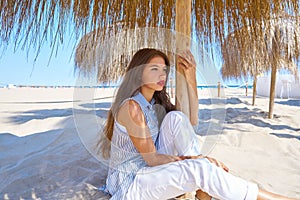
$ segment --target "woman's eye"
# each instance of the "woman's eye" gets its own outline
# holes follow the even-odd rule
[[[167,68],[163,68],[165,69],[163,70],[167,72]]]
[[[155,68],[150,69],[154,71],[158,70],[159,69],[155,67]]]

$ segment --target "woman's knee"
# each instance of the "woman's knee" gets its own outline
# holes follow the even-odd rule
[[[183,112],[179,111],[169,111],[171,112],[167,113],[164,119],[165,120],[169,120],[174,123],[174,121],[177,122],[175,121],[180,121],[187,120],[187,117]]]

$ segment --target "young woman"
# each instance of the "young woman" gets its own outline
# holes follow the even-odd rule
[[[192,126],[197,124],[198,118],[198,100],[196,86],[196,66],[193,56],[190,52],[185,52],[178,59],[179,66],[183,71],[189,85],[188,90],[191,108],[190,116],[186,116],[181,112],[176,110],[172,104],[166,91],[166,84],[170,63],[168,57],[160,51],[146,48],[138,51],[133,57],[127,68],[126,73],[117,93],[115,100],[109,112],[104,134],[100,142],[102,152],[104,157],[110,157],[109,171],[104,190],[110,194],[114,200],[129,199],[136,200],[169,199],[187,192],[197,191],[196,196],[200,199],[206,193],[205,198],[212,196],[218,199],[243,200],[262,199],[289,199],[260,189],[256,185],[234,176],[228,173],[228,168],[221,162],[209,157],[201,155],[198,141]]]

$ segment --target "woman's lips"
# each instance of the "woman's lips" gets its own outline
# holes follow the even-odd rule
[[[164,80],[160,80],[162,81],[157,82],[158,85],[163,86],[165,85],[165,81]]]

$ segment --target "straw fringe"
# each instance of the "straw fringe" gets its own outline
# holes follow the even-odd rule
[[[0,46],[4,49],[11,42],[15,43],[15,48],[24,48],[28,50],[34,46],[38,55],[41,46],[46,40],[50,41],[52,50],[64,42],[65,34],[74,34],[77,40],[82,37],[76,52],[76,67],[82,72],[87,74],[96,72],[100,76],[98,80],[105,80],[114,79],[123,73],[124,69],[118,66],[125,64],[129,54],[124,55],[117,51],[111,52],[113,60],[109,60],[113,65],[103,69],[103,65],[99,65],[97,49],[99,42],[105,41],[111,35],[119,34],[128,29],[148,27],[157,27],[175,30],[175,10],[176,0],[146,0],[141,2],[136,0],[131,1],[117,0],[113,1],[103,0],[62,0],[58,1],[52,0],[1,0],[0,5]],[[223,0],[218,1],[212,0],[192,0],[192,31],[196,36],[195,40],[205,41],[205,46],[213,46],[212,43],[223,46],[230,43],[230,40],[236,40],[233,50],[227,49],[228,54],[235,49],[236,55],[242,56],[241,60],[236,59],[235,63],[244,66],[247,64],[261,66],[266,62],[259,58],[261,54],[267,47],[260,47],[264,42],[261,38],[271,39],[272,31],[266,31],[265,27],[270,27],[274,17],[287,18],[293,18],[295,26],[299,27],[299,21],[300,5],[299,0]],[[299,39],[295,31],[293,36],[285,30],[289,41],[287,45],[281,46],[279,60],[289,63],[299,58]],[[133,45],[131,40],[138,37],[139,32],[133,32],[133,36],[124,35],[121,46]],[[149,39],[148,41],[142,40],[136,46],[140,48],[155,43]],[[246,33],[237,34],[244,27],[251,27]],[[236,32],[232,39],[227,39],[228,33]],[[249,47],[255,54],[249,54]],[[249,58],[254,58],[259,61],[255,62]],[[165,44],[172,45],[167,42]]]
[[[298,68],[296,63],[299,62],[300,54],[300,30],[298,21],[293,18],[285,16],[286,17],[280,17],[270,20],[268,24],[264,22],[257,26],[252,27],[247,26],[229,34],[222,46],[222,55],[224,62],[221,71],[223,77],[228,78],[232,77],[237,78],[251,76],[253,77],[270,70],[272,65],[276,65],[280,69],[287,69],[298,78]],[[262,33],[258,30],[261,26],[264,28]],[[277,52],[277,48],[280,50]]]

